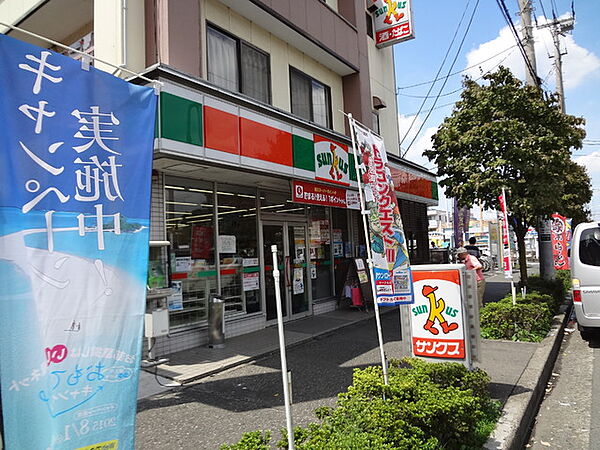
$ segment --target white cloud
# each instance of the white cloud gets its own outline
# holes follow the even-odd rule
[[[515,44],[515,40],[508,27],[503,27],[496,38],[481,45],[467,54],[467,68],[500,53],[499,55],[465,72],[473,78],[478,78],[487,71],[492,70],[500,64],[510,68],[517,77],[525,79],[525,66],[523,58],[518,48],[514,47],[511,51],[502,52]],[[563,75],[565,90],[576,88],[589,77],[600,75],[600,58],[590,51],[578,45],[572,35],[561,36],[561,48],[568,52],[563,57]],[[548,55],[554,56],[554,42],[549,28],[539,30],[534,27],[534,37],[538,76],[543,79],[547,77],[546,83],[553,88],[555,78],[553,70],[553,60]],[[544,17],[538,17],[538,25],[546,23]],[[520,29],[520,25],[516,23],[517,29]],[[564,14],[561,18],[568,17]]]
[[[600,151],[596,151],[585,155],[580,156],[575,158],[575,162],[583,166],[587,169],[589,175],[591,176],[595,174],[600,175]]]
[[[421,131],[420,135],[411,146],[409,150],[404,156],[404,158],[428,168],[432,168],[433,164],[423,155],[423,151],[432,148],[431,138],[436,132],[438,128],[436,127],[430,127]],[[402,146],[402,152],[406,151],[406,149],[412,141],[423,122],[420,116],[407,116],[399,114],[398,119],[400,139],[404,139]],[[404,138],[414,118],[415,122],[405,139]]]

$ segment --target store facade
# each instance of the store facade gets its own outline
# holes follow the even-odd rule
[[[150,273],[180,292],[169,298],[170,335],[157,339],[155,353],[162,355],[205,344],[209,300],[212,295],[221,295],[225,303],[225,334],[230,337],[261,329],[274,323],[276,316],[271,246],[277,244],[284,317],[287,321],[327,312],[345,305],[340,300],[344,286],[345,271],[351,258],[366,256],[352,149],[348,137],[247,98],[235,95],[167,68],[160,68],[153,73],[164,84],[160,97],[154,164],[151,239],[170,244],[151,254]],[[419,258],[420,248],[428,249],[426,206],[437,204],[437,186],[434,175],[396,157],[391,162],[401,207],[407,211],[424,211],[423,223],[419,224],[418,213],[410,212],[407,235],[412,256]]]

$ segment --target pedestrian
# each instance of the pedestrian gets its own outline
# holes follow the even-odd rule
[[[457,249],[457,255],[460,261],[466,266],[467,270],[474,270],[476,274],[477,282],[477,296],[480,309],[483,305],[483,297],[485,290],[485,286],[486,282],[483,273],[482,269],[482,265],[476,257],[468,252],[468,251],[465,247],[461,247]]]
[[[476,238],[474,237],[470,237],[469,240],[469,245],[465,245],[464,248],[467,249],[468,253],[476,257],[476,258],[480,258],[481,254],[480,248],[476,246]]]

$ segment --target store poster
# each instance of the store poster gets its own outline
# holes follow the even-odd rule
[[[219,254],[233,254],[237,253],[236,246],[236,235],[218,235],[219,243]]]
[[[184,309],[183,305],[183,301],[182,282],[180,281],[172,281],[171,285],[172,293],[167,299],[167,306],[169,311],[179,311]]]
[[[250,273],[243,273],[243,291],[249,291],[258,290],[260,286],[260,274],[257,272]]]
[[[362,182],[359,187],[363,190],[366,207],[368,211],[371,258],[373,262],[373,279],[375,284],[376,300],[379,305],[388,306],[413,303],[413,288],[410,265],[401,217],[390,170],[387,161],[387,154],[383,139],[375,135],[370,131],[351,119],[350,124],[356,139],[355,151],[359,162],[358,168]]]
[[[187,273],[191,272],[192,268],[192,258],[188,256],[184,256],[186,257],[176,257],[175,260],[175,268],[174,272],[179,273]]]
[[[210,259],[214,244],[213,239],[213,228],[209,226],[192,225],[191,232],[192,236],[191,253],[191,257],[194,259]]]
[[[293,273],[293,295],[305,293],[304,292],[304,269],[302,268],[294,268]]]
[[[412,272],[415,294],[415,302],[411,306],[412,352],[414,356],[429,358],[458,359],[465,359],[465,336],[463,312],[462,291],[459,269],[438,271],[416,271]]]
[[[129,83],[60,54],[0,35],[0,172],[0,376],[5,448],[14,449],[134,448],[135,422],[148,265],[151,168],[157,97],[153,89]]]

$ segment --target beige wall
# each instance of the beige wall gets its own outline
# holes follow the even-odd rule
[[[94,56],[118,66],[123,65],[128,69],[139,73],[146,67],[145,60],[145,45],[144,0],[95,0],[94,5]],[[97,68],[113,73],[116,69],[101,63],[96,63]],[[123,46],[124,35],[122,26],[124,18],[126,22],[126,33],[127,47]],[[124,77],[128,77],[132,74],[120,73]],[[122,10],[126,5],[126,13]]]
[[[398,129],[397,108],[395,92],[395,79],[393,53],[393,47],[388,47],[381,49],[376,48],[374,40],[369,38],[368,46],[369,48],[369,66],[372,96],[378,96],[387,106],[386,108],[379,110],[379,117],[381,134],[385,141],[387,152],[395,154],[399,154],[398,140]]]
[[[290,65],[332,88],[331,89],[333,129],[338,132],[344,133],[344,117],[339,111],[344,109],[343,104],[342,78],[332,71],[296,49],[291,45],[277,38],[267,31],[234,12],[229,8],[214,0],[205,0],[204,8],[207,20],[270,54],[271,71],[272,105],[286,111],[291,111],[290,99],[289,70]]]

